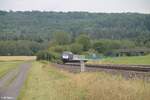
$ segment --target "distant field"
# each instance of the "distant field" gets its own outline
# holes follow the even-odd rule
[[[25,61],[36,60],[36,56],[0,56],[0,61]]]
[[[126,57],[122,57],[108,58],[103,59],[100,61],[91,61],[87,63],[94,64],[132,64],[136,65],[137,64],[146,65],[150,65],[150,55],[146,55],[148,56],[140,56]]]
[[[16,62],[12,61],[14,62],[0,62],[0,78],[6,74],[11,70],[15,68],[20,64],[22,63],[20,62]]]
[[[18,99],[19,100],[149,100],[150,96],[150,83],[148,83],[144,81],[136,79],[134,80],[127,80],[123,78],[120,76],[112,76],[108,74],[104,73],[96,72],[86,73],[72,74],[68,72],[59,70],[55,68],[51,65],[49,66],[45,64],[43,64],[39,62],[34,62],[31,68],[27,79],[22,90]]]

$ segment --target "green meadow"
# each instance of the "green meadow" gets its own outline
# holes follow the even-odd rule
[[[145,55],[147,56],[132,56],[118,57],[108,57],[100,60],[94,61],[90,61],[86,63],[90,64],[124,64],[139,65],[150,65],[150,55]]]
[[[101,61],[104,63],[108,63],[117,64],[141,64],[150,65],[150,55],[145,55],[147,56],[140,56],[126,57],[121,57],[111,58],[107,58]]]

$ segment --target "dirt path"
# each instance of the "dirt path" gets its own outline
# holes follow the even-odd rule
[[[19,66],[19,67],[13,70],[7,74],[1,79],[0,80],[0,100],[16,100],[18,95],[19,95],[19,93],[21,89],[27,75],[27,73],[29,69],[30,65],[31,67],[31,62],[27,62],[22,64]]]

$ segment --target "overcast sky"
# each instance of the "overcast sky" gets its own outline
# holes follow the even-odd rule
[[[150,0],[0,0],[0,10],[12,10],[17,11],[34,10],[51,11],[66,11],[64,12],[71,11],[81,11],[98,12],[133,12],[146,13],[150,13]]]

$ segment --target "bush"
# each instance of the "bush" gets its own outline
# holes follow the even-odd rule
[[[51,60],[53,57],[53,55],[47,51],[40,51],[35,55],[37,56],[37,60]]]
[[[60,53],[58,53],[51,51],[40,51],[35,55],[37,56],[37,60],[45,60],[57,63],[61,63],[62,62],[60,58]]]

